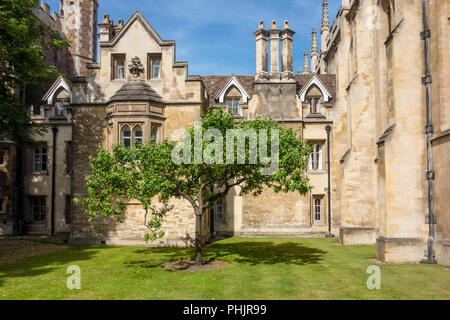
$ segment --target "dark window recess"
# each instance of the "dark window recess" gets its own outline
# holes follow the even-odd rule
[[[67,143],[66,141],[66,174],[69,175],[71,174],[72,170],[73,159],[72,154],[72,142],[68,141]]]
[[[72,197],[70,195],[66,195],[65,206],[65,218],[66,224],[71,224],[71,213]]]
[[[46,173],[47,171],[47,147],[46,145],[42,145],[34,148],[33,163],[33,172],[38,173]]]
[[[32,109],[33,111],[33,115],[40,115],[41,111],[41,109],[40,105],[33,105]]]
[[[6,210],[5,205],[6,207],[6,201],[3,200],[5,199],[0,199],[0,213],[4,213]]]
[[[34,223],[45,223],[46,217],[46,210],[47,212],[46,203],[46,199],[42,197],[33,197],[32,200],[32,218]]]
[[[4,151],[0,151],[0,165],[3,165],[5,161],[5,153]]]
[[[321,221],[321,199],[315,199],[314,202],[315,221]]]

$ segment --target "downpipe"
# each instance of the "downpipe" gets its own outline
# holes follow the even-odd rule
[[[431,31],[429,25],[429,9],[428,0],[423,0],[423,21],[424,31],[421,33],[421,37],[424,42],[425,75],[423,79],[423,83],[426,91],[426,116],[427,122],[423,132],[426,134],[427,154],[427,168],[426,177],[428,184],[428,214],[426,222],[429,226],[429,232],[427,244],[427,250],[426,255],[427,259],[422,261],[422,263],[429,264],[436,264],[434,252],[434,244],[436,232],[436,220],[434,206],[434,183],[435,175],[433,167],[432,147],[432,143],[431,141],[434,133],[434,129],[432,119],[431,91],[432,81],[432,77],[430,69],[430,43]]]
[[[52,128],[53,136],[53,146],[52,167],[52,175],[51,196],[51,236],[55,236],[55,204],[56,192],[55,188],[56,180],[56,149],[57,137],[58,130],[57,126]]]

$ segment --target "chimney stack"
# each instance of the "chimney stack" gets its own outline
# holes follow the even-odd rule
[[[280,36],[281,32],[277,27],[276,21],[274,19],[272,22],[272,27],[270,31],[269,29],[270,43],[270,55],[271,57],[270,62],[271,60],[270,66],[271,64],[270,73],[270,78],[278,80],[281,79],[280,68],[280,44],[279,46],[280,40]]]
[[[256,38],[256,80],[266,80],[269,78],[268,69],[268,38],[269,34],[265,29],[263,19],[259,23],[259,29],[254,34]]]
[[[41,6],[44,12],[46,12],[49,16],[50,14],[50,6],[45,2],[43,0]]]
[[[296,33],[289,28],[289,21],[285,19],[284,24],[284,28],[281,33],[282,37],[281,44],[281,49],[282,71],[282,79],[285,80],[294,79],[293,66],[293,36]]]
[[[104,14],[104,18],[102,23],[98,24],[100,30],[99,33],[99,42],[108,42],[112,39],[114,32],[114,26],[111,19],[110,19],[108,14]]]

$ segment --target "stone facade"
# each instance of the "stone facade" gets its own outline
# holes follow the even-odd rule
[[[449,125],[444,114],[449,114],[449,92],[448,88],[449,62],[449,7],[447,1],[426,1],[429,8],[428,16],[430,23],[430,59],[432,79],[431,92],[432,120],[434,129],[432,143],[433,173],[427,174],[427,137],[423,130],[427,125],[426,80],[422,81],[426,71],[424,44],[421,33],[427,34],[423,21],[423,0],[408,1],[344,0],[329,33],[324,34],[323,63],[326,72],[336,74],[337,80],[337,103],[334,109],[332,165],[334,194],[332,212],[341,225],[341,243],[349,244],[377,243],[379,259],[386,262],[399,263],[417,263],[424,259],[424,252],[430,239],[434,241],[435,256],[438,262],[448,266],[448,230],[449,226],[448,213],[448,153],[450,149],[447,138]],[[430,228],[436,228],[437,232],[434,236],[429,237],[429,184],[434,184],[435,191],[430,200],[434,205],[437,224],[432,223]]]
[[[305,51],[303,72],[293,73],[293,58],[302,56],[293,52],[294,32],[286,20],[279,29],[276,21],[272,21],[269,30],[260,20],[256,33],[256,75],[189,76],[187,62],[176,62],[175,42],[162,39],[140,12],[135,12],[127,22],[120,20],[115,24],[106,13],[98,26],[100,52],[96,63],[97,1],[79,0],[70,2],[63,1],[59,15],[50,16],[47,6],[36,9],[37,16],[76,44],[65,53],[56,53],[56,61],[68,74],[54,83],[43,98],[42,109],[33,117],[51,130],[41,139],[48,149],[46,165],[50,169],[55,161],[56,171],[33,172],[24,178],[26,198],[54,199],[53,209],[45,208],[46,220],[38,226],[33,224],[33,203],[29,202],[25,215],[29,232],[50,233],[53,223],[55,233],[68,233],[73,242],[144,245],[145,213],[139,203],[129,201],[124,223],[118,223],[114,218],[99,218],[89,223],[82,207],[71,205],[72,196],[82,197],[86,195],[85,177],[90,174],[89,156],[97,154],[99,144],[108,149],[118,143],[169,139],[174,141],[208,109],[222,108],[232,113],[236,121],[246,121],[261,116],[270,116],[287,127],[297,130],[313,147],[306,175],[314,189],[307,195],[277,194],[267,188],[260,197],[240,196],[237,186],[205,216],[202,223],[206,241],[215,236],[274,237],[324,237],[330,232],[339,237],[342,245],[377,244],[378,259],[393,263],[416,263],[421,261],[431,238],[436,259],[440,264],[449,265],[450,237],[449,203],[450,123],[449,20],[450,8],[446,0],[429,0],[430,39],[431,107],[434,130],[429,145],[433,159],[432,173],[428,173],[427,138],[423,130],[427,123],[426,90],[422,82],[426,68],[423,38],[423,1],[419,0],[344,0],[331,28],[327,1],[323,0],[323,14],[319,41],[316,29],[312,31],[311,66]],[[173,211],[166,216],[164,223],[165,237],[153,245],[191,245],[195,227],[194,213],[185,201],[175,200]],[[426,219],[430,212],[428,191],[431,179],[434,186],[432,201],[437,223],[429,225]],[[53,157],[53,128],[57,129],[56,161]],[[50,186],[54,176],[57,190],[53,198]],[[331,170],[331,186],[328,185],[328,169]],[[434,226],[437,232],[430,238],[429,232]],[[11,192],[11,188],[2,188],[0,192]],[[329,140],[326,127],[332,127]],[[48,219],[51,210],[55,213],[53,219]],[[36,157],[29,153],[27,162]]]

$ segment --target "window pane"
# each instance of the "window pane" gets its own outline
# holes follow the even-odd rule
[[[140,126],[136,126],[134,130],[134,140],[133,140],[135,144],[142,144],[143,140],[143,135],[142,128]]]
[[[321,200],[319,199],[315,199],[314,202],[315,220],[317,221],[321,220]]]
[[[122,130],[122,142],[125,147],[130,147],[131,145],[131,132],[129,127],[127,126],[125,126]]]
[[[321,170],[322,168],[322,145],[316,145],[316,159],[315,157],[316,163],[315,167],[317,170]]]
[[[64,101],[58,101],[57,104],[57,115],[63,115],[64,109]]]
[[[47,171],[47,150],[44,146],[42,149],[41,169],[41,171]]]
[[[308,169],[310,170],[314,170],[314,145],[313,147],[312,145],[313,149],[310,154],[308,165]]]
[[[124,79],[125,77],[125,72],[124,61],[119,61],[117,65],[117,79]]]
[[[237,114],[238,114],[239,110],[239,104],[240,100],[234,100],[234,113]]]
[[[160,60],[154,60],[153,65],[153,78],[159,78],[160,76]]]
[[[215,209],[216,219],[220,221],[223,219],[223,207],[222,200],[218,200],[216,203]]]
[[[46,216],[46,201],[47,200],[43,199],[36,198],[32,200],[32,211],[33,221],[36,222],[45,222]]]
[[[230,114],[233,113],[233,100],[227,100],[228,110],[228,111]]]
[[[154,126],[152,127],[151,136],[152,142],[155,142],[155,144],[158,140],[158,129],[160,129],[156,126]]]
[[[33,171],[35,172],[39,172],[40,170],[40,150],[39,148],[35,148],[34,153],[34,162],[33,160],[34,166]]]

